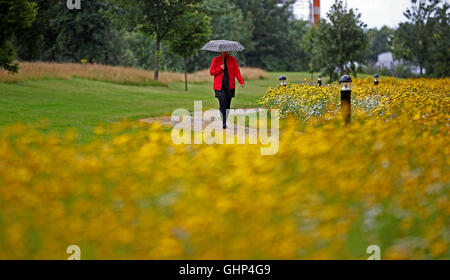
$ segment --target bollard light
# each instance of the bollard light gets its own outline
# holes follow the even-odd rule
[[[350,76],[349,75],[345,75],[343,76],[342,76],[339,82],[341,85],[341,92],[344,91],[351,91],[351,86],[352,80]]]
[[[374,76],[374,85],[378,85],[379,83],[379,76],[380,75],[376,74]]]
[[[349,126],[351,121],[351,88],[352,80],[350,76],[349,75],[346,75],[342,76],[339,82],[341,86],[341,112],[346,125]]]
[[[279,79],[280,81],[280,86],[286,86],[287,84],[287,80],[286,76],[282,75],[282,77],[281,75]]]
[[[322,75],[318,75],[318,86],[322,86]]]

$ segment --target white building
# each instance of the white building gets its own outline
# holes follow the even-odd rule
[[[395,60],[392,53],[390,52],[386,52],[378,55],[378,60],[376,64],[376,66],[385,68],[390,70],[394,70],[394,69],[398,64],[403,63],[409,66],[410,71],[415,74],[419,75],[420,73],[420,68],[412,63],[411,62],[401,61]],[[427,70],[423,69],[424,73],[427,72],[425,71]]]
[[[386,68],[390,70],[393,70],[395,66],[399,64],[399,61],[394,60],[393,55],[391,52],[386,52],[378,55],[378,60],[376,64],[376,66]]]

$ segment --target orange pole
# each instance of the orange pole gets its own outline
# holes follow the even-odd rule
[[[313,9],[314,19],[314,24],[317,25],[319,24],[320,18],[320,0],[314,0],[314,5],[313,3],[314,11]]]

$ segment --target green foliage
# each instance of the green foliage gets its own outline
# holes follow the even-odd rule
[[[441,6],[440,0],[422,0],[424,1],[411,0],[411,7],[406,10],[404,14],[408,21],[400,24],[395,33],[393,44],[393,52],[396,58],[414,61],[418,63],[421,75],[424,74],[423,68],[428,68],[428,73],[437,76],[445,76],[450,75],[449,62],[449,46],[448,37],[449,31],[448,12],[449,6],[446,2]]]
[[[331,80],[333,80],[334,72],[337,67],[343,75],[346,66],[354,66],[354,62],[359,62],[363,61],[365,52],[367,45],[367,37],[365,31],[365,24],[360,21],[360,14],[356,14],[351,8],[348,12],[343,6],[342,1],[336,1],[327,15],[331,22],[321,21],[318,28],[312,27],[308,31],[304,39],[305,48],[311,56],[310,61],[310,71],[316,71],[321,68],[330,73]]]
[[[319,35],[318,31],[315,27],[311,27],[307,29],[307,30],[302,42],[305,52],[309,55],[308,58],[309,62],[308,67],[310,72],[313,71],[320,71],[322,67],[328,64],[324,60],[328,57],[322,57],[323,50],[319,49],[318,45],[318,35]]]
[[[240,65],[258,67],[273,71],[323,71],[336,79],[336,68],[341,72],[355,71],[356,62],[374,63],[380,53],[392,50],[396,58],[418,63],[422,68],[426,68],[427,75],[441,77],[450,75],[449,5],[437,0],[412,0],[412,6],[405,13],[408,19],[396,31],[387,27],[367,30],[357,11],[344,9],[341,1],[336,1],[328,15],[329,21],[322,21],[318,28],[311,28],[308,22],[295,19],[293,15],[293,1],[285,1],[281,4],[276,0],[97,0],[83,1],[81,10],[68,10],[65,1],[55,0],[0,0],[1,21],[0,66],[14,73],[19,67],[14,61],[17,53],[18,60],[59,61],[78,62],[83,58],[95,63],[129,66],[155,70],[155,77],[159,71],[194,72],[208,67],[216,53],[200,51],[201,44],[209,40],[222,39],[238,41],[245,46],[245,51],[232,53],[238,60]],[[209,17],[208,24],[179,24],[181,18],[186,22],[185,15],[195,13]],[[185,42],[176,48],[171,42],[171,36],[180,25],[177,42]],[[204,39],[187,35],[193,32]],[[31,25],[37,8],[36,21]]]
[[[155,42],[153,37],[144,34],[140,32],[126,32],[124,35],[124,39],[127,44],[127,51],[132,59],[129,60],[130,66],[136,67],[144,69],[149,70],[153,69],[154,58],[155,58],[154,54],[151,50],[155,50]]]
[[[409,62],[403,62],[405,61],[397,63],[392,69],[389,69],[384,67],[380,67],[374,64],[370,64],[362,66],[362,73],[367,74],[373,76],[371,75],[377,74],[381,76],[403,78],[415,78],[419,77],[419,75],[413,71],[414,66],[413,63]]]
[[[368,45],[368,41],[366,29],[366,25],[361,20],[361,14],[357,13],[353,9],[347,10],[341,1],[336,1],[327,14],[330,23],[322,19],[317,30],[313,27],[308,32],[305,38],[304,43],[308,51],[312,55],[311,62],[313,66],[311,70],[317,70],[317,68],[323,68],[330,73],[331,80],[333,80],[335,69],[338,68],[341,75],[346,71],[352,71],[356,74],[355,62],[360,63],[364,61]]]
[[[442,7],[438,7],[436,10],[435,16],[432,20],[433,30],[432,37],[432,41],[430,49],[431,59],[427,66],[428,71],[432,76],[439,77],[446,77],[450,76],[450,41],[448,37],[450,33],[449,13],[448,11],[450,7],[448,3],[445,3]]]
[[[195,11],[196,12],[186,13],[177,20],[175,26],[170,35],[170,49],[175,53],[179,55],[184,58],[192,56],[195,51],[202,47],[207,41],[209,37],[210,33],[210,18],[202,13]]]
[[[299,20],[291,20],[287,39],[291,45],[283,61],[285,66],[281,65],[279,69],[283,69],[285,71],[303,71],[308,70],[309,66],[309,58],[310,56],[303,45],[303,39],[305,35],[309,29],[309,23],[305,21]]]
[[[413,73],[411,70],[411,65],[409,65],[406,63],[400,63],[396,65],[393,70],[394,76],[400,78],[408,78],[417,77],[418,75]]]
[[[54,60],[51,50],[58,34],[58,30],[55,30],[51,24],[54,19],[58,17],[58,12],[61,11],[61,1],[57,0],[31,0],[37,5],[37,13],[36,18],[31,27],[24,31],[17,32],[14,37],[14,42],[16,46],[18,56],[20,60],[30,61],[37,60]]]
[[[380,67],[375,65],[376,64],[369,64],[367,65],[362,66],[362,69],[361,69],[364,74],[367,74],[372,76],[375,74],[377,74],[381,76],[395,76],[395,72],[384,67]]]
[[[112,27],[112,23],[107,14],[108,9],[110,8],[107,2],[100,0],[84,1],[81,10],[70,10],[65,7],[65,2],[61,4],[60,10],[57,17],[49,23],[59,32],[56,39],[50,50],[53,57],[59,61],[79,61],[84,58],[91,62],[95,62],[115,65],[119,64],[121,53],[116,51],[123,48],[118,46],[121,42],[118,32]]]
[[[394,34],[394,30],[384,25],[381,29],[373,28],[368,31],[369,49],[367,54],[365,58],[368,62],[372,63],[376,63],[378,59],[378,55],[382,53],[386,52],[390,50],[390,44],[392,40]]]
[[[416,55],[416,48],[419,49],[417,42],[418,40],[417,35],[414,30],[415,29],[413,24],[405,22],[400,24],[398,29],[395,31],[395,35],[393,43],[393,49],[392,49],[394,56],[398,59],[414,60]]]
[[[155,35],[156,47],[155,53],[156,57],[154,71],[155,69],[155,80],[158,80],[159,76],[159,69],[161,53],[160,46],[162,40],[166,39],[169,34],[175,29],[178,19],[185,13],[200,9],[201,0],[156,0],[152,1],[138,0],[114,0],[120,10],[120,18],[122,22],[150,36]]]
[[[301,39],[304,33],[305,24],[295,21],[292,12],[292,1],[287,1],[283,4],[279,4],[278,0],[229,0],[233,3],[240,7],[245,19],[251,22],[254,27],[252,38],[255,47],[246,53],[246,60],[248,65],[264,68],[270,71],[281,70],[303,70],[307,69],[308,60],[301,56],[302,52]]]
[[[80,10],[68,10],[65,1],[55,0],[29,0],[37,5],[38,11],[36,20],[30,29],[17,32],[13,41],[20,60],[35,61],[79,62],[83,57],[92,62],[115,65],[132,66],[146,69],[183,72],[184,62],[170,47],[169,33],[176,27],[177,19],[187,12],[197,11],[210,17],[210,37],[206,40],[223,39],[238,41],[244,45],[246,50],[231,54],[237,57],[240,65],[265,68],[270,70],[299,71],[308,69],[309,55],[302,46],[303,36],[307,31],[308,23],[294,19],[292,12],[292,3],[288,2],[280,6],[275,0],[253,1],[221,0],[192,0],[188,1],[98,0],[84,1]],[[187,60],[187,71],[191,72],[208,68],[216,53],[200,51],[198,47]],[[186,23],[183,28],[190,28]]]
[[[19,64],[18,63],[14,63],[13,60],[16,55],[15,49],[11,43],[7,41],[3,41],[1,46],[0,47],[0,66],[11,73],[18,73],[19,68]]]
[[[12,73],[17,73],[19,69],[18,64],[14,60],[16,56],[16,52],[13,45],[9,42],[15,32],[22,30],[31,26],[36,16],[36,4],[26,0],[0,0],[0,11],[1,15],[0,20],[0,67]]]
[[[324,49],[330,61],[339,68],[341,75],[344,74],[345,68],[348,64],[354,65],[354,62],[363,62],[368,44],[367,34],[365,29],[366,25],[361,20],[361,14],[354,11],[353,9],[347,10],[344,6],[342,1],[336,1],[331,8],[331,10],[326,14],[332,24],[329,24],[322,21],[319,28],[319,41],[320,47]]]
[[[155,51],[156,47],[155,36],[149,36],[141,32],[130,31],[132,32],[123,32],[123,37],[122,39],[126,49],[124,53],[123,59],[119,60],[121,65],[139,68],[147,70],[153,70],[156,57]],[[170,43],[168,40],[161,42],[160,53],[161,53],[160,60],[160,70],[163,71],[184,72],[183,62],[178,55],[172,52],[169,47]],[[194,60],[188,64],[188,71],[190,72],[193,67],[199,67],[198,62]],[[202,52],[203,56],[202,58],[208,60],[208,64],[212,61],[205,54],[205,52]],[[210,65],[203,66],[203,68],[207,67]],[[195,70],[202,69],[202,68],[199,68]],[[191,61],[191,59],[187,60]]]
[[[170,48],[172,52],[182,57],[184,61],[185,81],[185,89],[187,92],[187,58],[190,57],[200,48],[206,43],[210,34],[210,18],[204,14],[197,11],[186,13],[177,20],[174,28],[170,34]]]
[[[133,27],[144,32],[145,33],[151,35],[156,35],[157,38],[161,40],[165,39],[168,34],[172,31],[176,24],[176,20],[182,16],[186,12],[195,10],[202,1],[200,0],[155,0],[151,1],[139,0],[116,0],[115,2],[122,8],[121,12],[123,12],[123,21]]]
[[[94,0],[82,2],[81,10],[69,10],[66,5],[66,1],[50,0],[34,0],[38,7],[37,19],[30,29],[17,35],[15,40],[18,48],[19,58],[23,60],[36,60],[66,62],[78,62],[82,59],[86,59],[91,62],[114,65],[130,65],[129,56],[126,43],[124,39],[125,31],[116,26],[109,16],[113,8],[110,3],[104,0]]]

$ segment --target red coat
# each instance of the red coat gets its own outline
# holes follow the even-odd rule
[[[229,75],[230,89],[235,89],[235,77],[241,85],[245,83],[241,75],[239,67],[237,61],[235,57],[229,55],[227,58],[227,63],[228,71]],[[223,69],[220,67],[223,63],[222,55],[217,57],[213,58],[210,70],[210,74],[214,77],[214,83],[213,90],[222,90]]]

